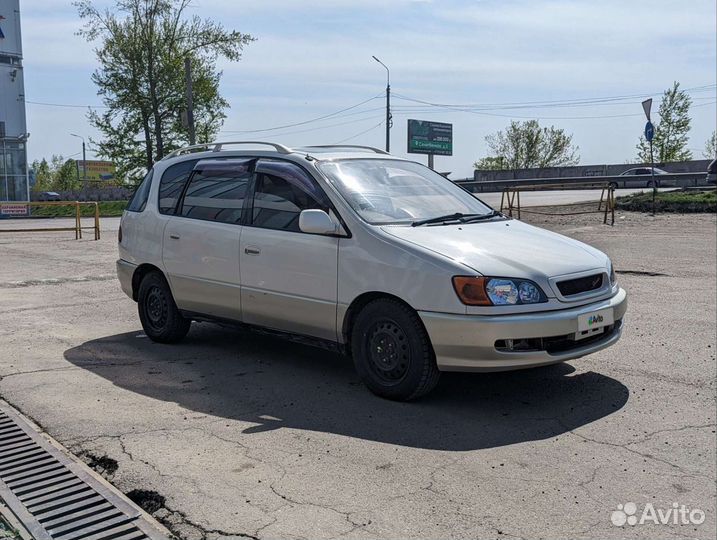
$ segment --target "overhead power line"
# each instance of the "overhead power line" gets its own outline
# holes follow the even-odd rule
[[[277,137],[288,135],[298,134],[311,132],[330,128],[353,124],[363,122],[370,120],[374,120],[378,118],[383,118],[383,115],[376,115],[366,118],[357,119],[331,124],[324,125],[306,129],[275,133],[271,135]],[[223,130],[219,133],[237,133],[232,131],[225,131]]]
[[[382,121],[375,125],[367,129],[339,141],[334,142],[333,144],[337,145],[348,142],[357,138],[362,135],[371,131],[383,125],[384,121]]]
[[[381,94],[367,99],[359,103],[325,115],[299,122],[266,128],[251,130],[233,130],[232,133],[260,133],[301,126],[333,117],[347,111],[355,109],[378,98],[383,97],[383,94]]]
[[[653,96],[661,92],[654,92],[616,96],[606,96],[600,97],[534,101],[473,104],[469,103],[465,104],[456,104],[432,102],[398,94],[394,94],[401,99],[438,107],[457,108],[462,108],[478,110],[492,110],[526,108],[549,108],[567,106],[576,106],[604,104],[612,104],[616,102],[643,98]],[[701,92],[717,89],[717,84],[712,84],[684,89],[686,93]]]
[[[25,100],[26,104],[46,106],[54,107],[73,108],[110,108],[102,105],[90,105],[70,104],[54,103]]]

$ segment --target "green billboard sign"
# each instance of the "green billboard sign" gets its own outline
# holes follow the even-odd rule
[[[427,154],[452,156],[452,124],[437,122],[408,119],[408,153]]]

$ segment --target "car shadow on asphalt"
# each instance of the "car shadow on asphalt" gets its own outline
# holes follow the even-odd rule
[[[578,372],[568,364],[502,373],[444,373],[438,386],[431,394],[418,401],[406,403],[388,401],[372,395],[357,378],[350,360],[338,354],[250,332],[194,323],[189,335],[178,346],[152,343],[140,330],[96,339],[65,351],[65,358],[73,364],[101,376],[120,388],[159,400],[174,402],[189,410],[252,424],[242,431],[247,434],[282,428],[309,430],[411,447],[452,451],[465,451],[551,438],[610,415],[624,406],[630,396],[627,387],[617,380],[595,372]]]

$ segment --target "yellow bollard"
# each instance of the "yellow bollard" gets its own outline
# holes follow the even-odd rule
[[[95,237],[95,241],[100,240],[100,233],[99,210],[99,206],[98,202],[95,202],[94,205],[95,212],[94,213],[94,217]]]
[[[80,209],[80,205],[78,201],[75,201],[75,211],[76,233],[76,239],[81,239],[82,237],[81,220]]]

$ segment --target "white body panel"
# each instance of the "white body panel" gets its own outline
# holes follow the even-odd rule
[[[406,225],[374,226],[362,220],[316,167],[317,158],[307,159],[306,152],[282,153],[267,151],[221,151],[222,157],[251,157],[289,160],[309,171],[328,196],[343,225],[337,237],[217,223],[159,215],[157,208],[159,179],[166,167],[186,159],[216,158],[216,152],[201,152],[158,162],[146,210],[140,213],[125,212],[122,222],[124,238],[119,247],[124,291],[133,291],[129,282],[132,265],[151,264],[166,274],[179,308],[260,326],[317,337],[340,343],[345,342],[344,325],[349,306],[362,295],[380,293],[398,298],[418,312],[435,346],[439,368],[450,370],[511,369],[575,358],[613,344],[623,331],[620,323],[605,339],[559,355],[495,354],[494,341],[503,338],[531,337],[541,329],[562,335],[576,332],[578,317],[609,305],[619,323],[626,311],[626,293],[611,283],[589,294],[564,299],[555,286],[555,278],[565,279],[593,273],[609,274],[610,262],[605,254],[581,242],[513,220],[496,220],[472,224],[412,227]],[[461,303],[452,285],[453,275],[521,278],[536,282],[547,296],[547,302],[530,305],[475,307]],[[321,160],[352,158],[372,159],[388,157],[367,153],[320,155]],[[535,321],[535,332],[522,336],[531,320]],[[169,236],[179,234],[178,242]]]
[[[178,307],[188,311],[230,319],[241,320],[239,246],[242,227],[238,225],[171,216],[164,230],[163,257],[164,267]]]
[[[278,230],[245,227],[242,235],[240,257],[242,292],[242,318],[244,322],[284,331],[299,333],[330,340],[336,340],[336,323],[338,238]]]

